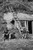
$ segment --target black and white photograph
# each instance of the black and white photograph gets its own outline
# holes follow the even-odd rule
[[[0,50],[33,50],[33,0],[0,0]]]

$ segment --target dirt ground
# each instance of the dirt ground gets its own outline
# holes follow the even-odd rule
[[[16,39],[18,40],[15,39],[13,40],[7,41],[3,42],[5,41],[1,42],[0,43],[0,50],[33,50],[33,39],[29,40],[31,39]]]

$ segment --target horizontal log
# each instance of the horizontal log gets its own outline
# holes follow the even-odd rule
[[[26,14],[22,13],[17,13],[17,18],[18,16],[19,20],[24,20],[33,21],[33,15]]]
[[[33,15],[31,15],[23,13],[20,12],[20,14],[18,11],[17,16],[19,19],[20,20],[24,20],[27,21],[25,20],[32,21],[33,21]],[[5,14],[0,13],[0,17],[1,17]]]

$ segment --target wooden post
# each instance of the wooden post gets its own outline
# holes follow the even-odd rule
[[[28,21],[25,21],[25,26],[28,31]]]
[[[28,29],[28,20],[27,22],[27,31]]]
[[[25,28],[26,26],[26,20],[25,22]]]

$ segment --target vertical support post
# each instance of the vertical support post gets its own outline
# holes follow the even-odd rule
[[[25,22],[25,28],[26,26],[26,20]]]
[[[28,31],[28,21],[25,21],[25,26]]]
[[[27,31],[28,29],[28,20],[27,22]]]

